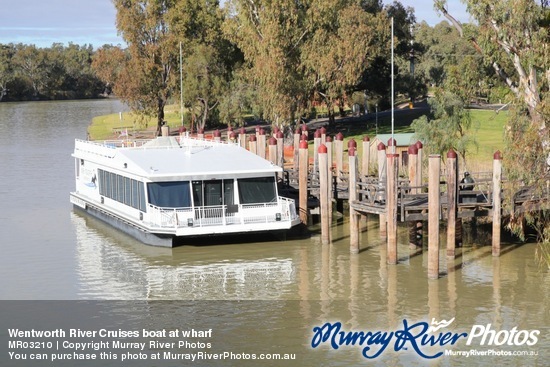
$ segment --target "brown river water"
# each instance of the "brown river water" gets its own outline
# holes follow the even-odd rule
[[[536,244],[506,240],[500,258],[491,257],[490,234],[481,229],[465,233],[465,243],[454,260],[448,260],[442,251],[439,280],[427,280],[427,252],[412,252],[408,245],[406,228],[400,228],[398,239],[398,265],[386,265],[385,241],[379,238],[377,218],[371,217],[362,223],[360,254],[350,255],[347,217],[334,216],[330,245],[322,245],[318,226],[311,227],[311,237],[297,240],[258,235],[217,240],[171,249],[149,247],[82,213],[73,211],[68,195],[74,186],[74,165],[71,155],[75,138],[86,138],[86,127],[94,116],[118,112],[125,109],[117,100],[100,101],[0,103],[0,237],[0,366],[112,365],[177,366],[433,366],[550,366],[550,273],[535,260]],[[16,359],[7,346],[9,328],[28,329],[63,328],[137,330],[212,329],[212,334],[201,341],[211,344],[172,348],[174,352],[235,353],[222,359],[174,360],[161,353],[161,361],[152,361],[153,346],[146,345],[142,359],[123,362],[106,358],[101,361],[34,362]],[[432,335],[448,332],[450,337],[465,333],[457,342],[439,340],[435,346],[421,343],[420,328],[445,320],[453,322]],[[346,344],[338,338],[316,332],[341,323],[341,332],[371,332],[371,338]],[[254,353],[287,353],[295,358],[286,360],[252,359]],[[382,333],[394,335],[384,350]],[[159,335],[158,340],[171,342],[178,338]],[[447,350],[456,354],[426,358]],[[148,343],[155,338],[140,335]]]

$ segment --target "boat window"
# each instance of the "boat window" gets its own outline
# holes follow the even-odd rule
[[[205,206],[215,206],[222,205],[222,180],[211,180],[209,181],[204,181],[204,194]]]
[[[99,169],[98,172],[99,190],[100,195],[104,195],[105,189],[105,173],[103,170]]]
[[[124,203],[129,206],[133,205],[132,204],[132,193],[131,189],[132,189],[131,179],[127,177],[126,176],[124,182],[125,184],[125,188]]]
[[[277,200],[276,195],[275,182],[274,177],[263,177],[259,178],[254,178],[238,179],[239,198],[241,204],[249,204],[270,202],[274,202]]]
[[[233,205],[235,200],[234,199],[234,181],[232,180],[224,180],[224,204],[227,205]]]
[[[98,178],[100,195],[118,201],[127,205],[143,211],[146,210],[144,185],[145,184],[136,180],[98,169]]]
[[[119,175],[117,175],[118,180],[117,181],[117,193],[116,200],[123,203],[124,201],[124,177]]]
[[[81,160],[77,158],[75,159],[76,165],[75,163],[76,175],[77,180],[80,176],[80,170]]]
[[[153,205],[160,207],[168,207],[172,208],[191,207],[191,199],[189,183],[188,181],[183,181],[181,182],[156,182],[147,184],[148,190],[149,202]]]
[[[196,181],[192,181],[192,186],[193,202],[195,207],[208,206],[233,205],[235,202],[235,197],[234,180],[230,179],[231,180],[216,180]]]
[[[139,182],[139,207],[138,209],[142,211],[146,211],[145,193],[144,184],[145,183]]]
[[[193,181],[192,183],[193,197],[194,206],[203,206],[203,196],[202,185],[202,181]]]
[[[139,208],[139,196],[138,181],[134,180],[131,180],[132,184],[132,189],[131,206],[135,208]]]
[[[116,200],[116,187],[117,189],[116,182],[116,177],[117,175],[111,172],[109,175],[111,192],[109,196],[111,198]]]

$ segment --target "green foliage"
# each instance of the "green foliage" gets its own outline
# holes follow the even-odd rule
[[[175,39],[169,29],[168,16],[169,10],[174,6],[173,1],[165,0],[114,0],[114,4],[117,11],[117,28],[128,45],[129,56],[120,72],[114,85],[115,94],[131,106],[133,111],[157,117],[158,131],[164,120],[164,108],[173,94],[176,83],[175,70],[177,50]]]
[[[440,90],[436,93],[435,97],[429,100],[431,111],[431,116],[424,116],[414,121],[412,124],[416,137],[423,142],[427,152],[444,155],[452,148],[465,160],[467,151],[471,146],[476,144],[475,135],[475,131],[471,131],[472,123],[470,111],[466,109],[464,101],[456,95],[449,92]]]
[[[226,93],[227,83],[225,77],[225,72],[224,65],[221,61],[216,49],[210,46],[204,44],[195,46],[191,55],[184,61],[184,68],[186,72],[183,79],[185,88],[183,90],[185,105],[190,108],[193,119],[196,123],[197,129],[204,129],[212,111],[218,104],[222,96]]]
[[[248,83],[245,76],[241,72],[241,70],[237,70],[234,75],[230,83],[228,91],[221,100],[219,107],[221,121],[230,126],[243,126],[245,122],[245,117],[250,111],[254,111],[254,107],[258,105],[254,103],[256,96],[256,92],[252,85]],[[255,116],[260,116],[261,112],[256,111]]]
[[[507,139],[509,159],[506,163],[510,176],[519,179],[525,184],[530,184],[541,193],[544,187],[540,182],[547,174],[549,164],[550,142],[548,131],[548,125],[550,118],[549,99],[550,81],[550,54],[548,50],[550,35],[546,21],[547,17],[546,1],[540,3],[530,0],[519,1],[513,0],[504,0],[496,2],[489,0],[466,0],[467,10],[479,24],[478,31],[474,34],[469,32],[469,38],[473,44],[514,96],[513,116],[510,120],[506,135]],[[526,215],[527,223],[533,225],[541,237],[541,243],[549,243],[550,221],[544,211],[534,210]],[[451,20],[455,19],[445,11],[446,1],[438,0],[435,5]],[[519,220],[514,223],[522,225],[523,219],[518,214]],[[455,21],[455,27],[460,30],[461,26]]]
[[[70,43],[67,47],[54,43],[50,48],[38,48],[33,45],[16,44],[0,45],[0,100],[4,99],[10,101],[21,100],[92,98],[97,98],[103,90],[103,84],[91,69],[91,59],[94,51],[90,45],[81,46]]]

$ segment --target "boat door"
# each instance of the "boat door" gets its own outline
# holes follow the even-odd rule
[[[230,180],[215,180],[193,181],[192,185],[194,205],[196,209],[195,212],[195,219],[206,218],[222,218],[225,214],[226,209],[234,207],[234,184],[232,179]]]

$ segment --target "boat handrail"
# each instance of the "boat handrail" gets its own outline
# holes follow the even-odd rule
[[[165,228],[170,227],[174,228],[190,226],[195,226],[199,227],[217,225],[260,223],[267,223],[277,220],[276,214],[273,208],[279,208],[281,216],[278,220],[287,221],[291,221],[295,219],[297,215],[295,210],[295,206],[294,200],[283,197],[279,197],[279,201],[267,203],[243,204],[238,204],[234,210],[231,210],[231,205],[218,205],[197,207],[193,206],[189,207],[178,207],[174,208],[164,207],[160,207],[150,204],[148,212],[152,214],[149,218],[149,225],[153,227],[158,227]],[[264,211],[269,208],[273,209],[266,212]]]

